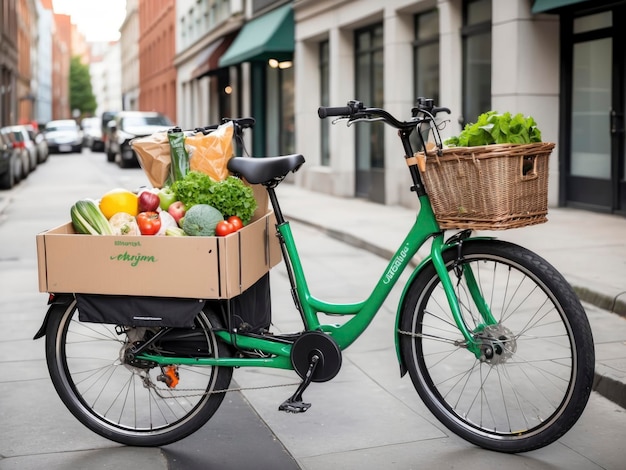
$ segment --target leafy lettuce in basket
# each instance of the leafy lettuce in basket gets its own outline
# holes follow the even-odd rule
[[[476,123],[471,123],[467,124],[461,133],[444,141],[444,144],[450,147],[468,147],[485,145],[510,143],[515,144],[526,144],[530,143],[541,142],[541,133],[535,121],[532,117],[526,117],[519,113],[513,116],[508,112],[501,114],[496,111],[490,111],[480,115]]]

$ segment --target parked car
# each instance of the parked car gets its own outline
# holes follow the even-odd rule
[[[74,120],[69,119],[67,120],[56,120],[48,122],[45,127],[44,132],[45,138],[47,142],[50,153],[54,153],[73,152],[78,153],[82,152],[83,136],[81,129]]]
[[[107,161],[113,161],[114,155],[112,155],[109,148],[110,136],[110,132],[109,123],[112,122],[117,114],[117,112],[113,111],[106,111],[101,114],[101,128],[103,143],[104,151],[107,155]]]
[[[15,139],[14,147],[20,147],[25,149],[29,161],[28,163],[27,170],[28,174],[36,169],[38,162],[37,148],[35,142],[32,140],[28,131],[24,125],[15,125],[13,126],[7,126],[10,133],[12,133]]]
[[[131,140],[137,137],[142,137],[171,128],[175,125],[164,115],[156,112],[128,111],[124,111],[117,114],[114,120],[109,123],[110,141],[107,156],[109,161],[117,161],[120,167],[124,168],[138,165],[137,157],[130,144]]]
[[[6,133],[2,130],[0,130],[0,189],[10,189],[21,180],[23,164],[21,156],[22,152],[13,147],[13,143]]]
[[[104,151],[104,145],[101,126],[101,119],[96,117],[90,117],[88,118],[84,118],[81,122],[81,126],[83,133],[83,146],[88,148],[93,151]]]
[[[19,180],[25,179],[30,174],[30,158],[23,142],[18,141],[14,133],[11,129],[11,125],[0,129],[0,133],[2,134],[3,138],[13,150],[20,162],[19,171],[17,174]]]
[[[43,163],[48,160],[49,152],[48,145],[43,133],[39,131],[39,128],[34,125],[29,124],[25,126],[31,138],[34,142],[37,150],[38,164]]]

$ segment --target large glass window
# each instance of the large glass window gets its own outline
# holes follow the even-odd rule
[[[266,148],[268,156],[294,153],[295,149],[294,139],[295,135],[294,128],[295,117],[294,112],[294,75],[292,66],[283,65],[284,69],[279,67],[267,67],[266,123]]]
[[[440,104],[439,101],[439,17],[438,10],[431,10],[431,11],[419,14],[415,16],[415,39],[413,44],[414,48],[414,98],[423,97],[434,99],[436,104]]]
[[[477,117],[491,108],[491,45],[492,41],[491,26],[492,17],[491,0],[466,0],[464,4],[462,36],[463,52],[463,124],[476,121]]]
[[[329,95],[329,85],[330,81],[329,70],[329,41],[322,41],[319,46],[320,93],[320,102],[321,106],[330,106]],[[321,165],[326,166],[330,165],[329,133],[330,127],[330,119],[320,119],[321,131]]]
[[[612,38],[603,38],[574,44],[572,90],[571,175],[609,179],[611,175],[611,142],[607,135],[610,125],[608,112],[611,108],[612,88],[611,66],[612,62]]]
[[[369,107],[383,107],[384,101],[383,79],[384,75],[383,36],[383,25],[379,24],[368,28],[356,31],[355,43],[356,61],[356,98]],[[357,170],[367,170],[371,168],[384,168],[384,136],[382,123],[371,123],[373,124],[356,126],[357,144]]]

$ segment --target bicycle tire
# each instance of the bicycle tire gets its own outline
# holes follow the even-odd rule
[[[407,290],[400,318],[400,340],[402,357],[418,394],[435,417],[452,432],[477,446],[496,451],[510,453],[524,452],[547,446],[565,434],[581,416],[591,393],[594,373],[594,350],[592,334],[585,311],[570,285],[546,260],[522,247],[498,240],[475,240],[463,242],[460,260],[456,248],[444,252],[444,260],[454,284],[464,322],[473,333],[486,339],[496,353],[489,360],[486,353],[478,358],[464,347],[464,339],[454,321],[439,279],[431,262],[416,276]],[[465,273],[455,268],[455,264],[471,266],[482,294],[498,324],[490,327],[480,326],[477,309],[469,297]]]
[[[69,305],[52,305],[46,333],[46,359],[52,381],[59,396],[68,409],[83,425],[107,439],[127,445],[152,447],[173,443],[195,432],[211,418],[223,401],[225,393],[219,391],[228,389],[233,372],[231,367],[203,367],[179,366],[177,370],[179,377],[178,386],[171,388],[157,379],[162,372],[159,366],[138,367],[123,362],[124,351],[133,342],[154,331],[148,328],[131,328],[118,335],[113,325],[79,322],[76,300]],[[187,354],[192,357],[230,356],[230,350],[213,334],[213,328],[219,326],[214,315],[201,312],[195,317],[195,329],[173,331],[193,334],[196,342],[192,345],[179,336],[177,346],[172,348],[173,341],[166,345],[167,336],[154,346],[164,355],[167,347],[176,354],[176,348],[183,344],[188,345]]]

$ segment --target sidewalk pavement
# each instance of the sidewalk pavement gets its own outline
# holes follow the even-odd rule
[[[626,217],[565,208],[549,208],[547,223],[516,229],[490,232],[482,230],[481,235],[490,235],[519,244],[541,255],[557,268],[575,289],[582,301],[606,311],[606,315],[599,321],[592,322],[596,352],[596,372],[594,390],[626,409]],[[313,226],[332,237],[390,259],[408,232],[416,217],[416,210],[404,207],[382,205],[361,199],[336,197],[304,189],[289,183],[282,183],[276,190],[285,218]],[[427,247],[419,251],[417,258],[429,254]],[[597,341],[609,337],[611,341]],[[615,332],[620,332],[616,340]]]

